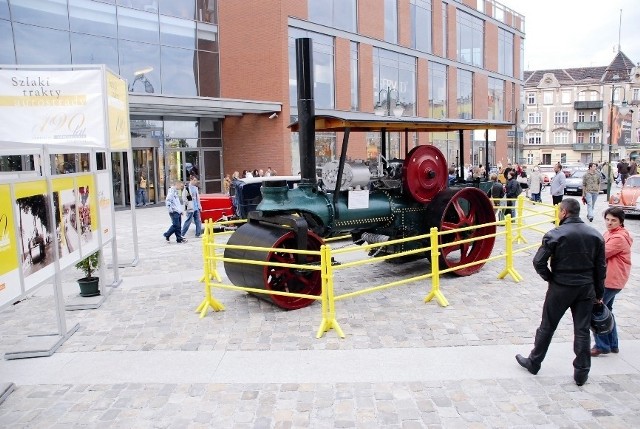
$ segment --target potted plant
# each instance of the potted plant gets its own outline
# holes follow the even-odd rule
[[[97,251],[92,254],[79,261],[75,266],[76,268],[84,273],[85,277],[77,280],[80,288],[80,296],[85,297],[100,295],[99,284],[99,277],[93,277],[93,273],[98,269],[100,261],[100,252]]]

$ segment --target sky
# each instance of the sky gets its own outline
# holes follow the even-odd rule
[[[525,70],[535,70],[559,68],[570,68],[592,66],[606,66],[611,62],[617,52],[619,29],[621,50],[636,64],[640,62],[640,38],[637,33],[637,29],[640,25],[640,1],[636,0],[496,0],[504,5],[520,14],[525,16],[525,53],[524,66]],[[620,28],[620,9],[622,9],[622,24]]]

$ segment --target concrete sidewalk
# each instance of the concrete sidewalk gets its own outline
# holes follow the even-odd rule
[[[637,287],[640,283],[640,220],[628,219],[627,227],[635,237],[632,278],[627,288],[616,298],[615,311],[620,333],[620,353],[593,358],[589,382],[578,388],[573,381],[573,331],[569,314],[562,320],[539,375],[533,376],[517,365],[513,355],[530,351],[546,288],[531,267],[531,252],[516,254],[516,267],[524,282],[496,279],[504,264],[490,262],[474,277],[444,277],[440,287],[451,305],[445,308],[421,301],[431,286],[425,281],[337,302],[335,315],[347,337],[341,340],[332,330],[319,339],[314,338],[321,317],[319,304],[287,313],[251,296],[226,290],[213,291],[227,309],[200,319],[195,309],[202,299],[200,241],[192,238],[186,245],[166,244],[162,235],[170,220],[163,207],[138,210],[140,264],[121,270],[122,284],[110,292],[98,310],[66,311],[67,325],[78,323],[80,327],[52,357],[0,362],[0,383],[15,382],[15,389],[0,406],[0,427],[165,427],[268,428],[309,427],[414,428],[425,427],[478,428],[501,427],[640,427],[640,294]],[[51,303],[51,286],[45,286],[22,302],[0,313],[0,352],[12,351],[28,335],[39,335],[55,331],[55,315]],[[428,262],[421,260],[401,265],[378,263],[351,270],[336,270],[336,291],[342,293],[427,271]],[[121,260],[132,259],[128,212],[116,213]],[[64,272],[66,300],[78,294],[73,281],[78,272]],[[528,243],[539,243],[541,234],[526,232]],[[597,217],[592,226],[603,232],[605,223]],[[596,207],[600,213],[605,207],[603,197]],[[498,240],[494,254],[504,244]]]

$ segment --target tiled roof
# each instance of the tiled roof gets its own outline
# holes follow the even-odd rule
[[[628,81],[630,72],[634,65],[632,61],[620,50],[608,66],[585,67],[561,69],[552,69],[528,71],[524,71],[524,83],[526,87],[537,87],[545,74],[553,74],[561,85],[597,83],[612,83],[620,81]],[[619,77],[614,79],[615,74]]]

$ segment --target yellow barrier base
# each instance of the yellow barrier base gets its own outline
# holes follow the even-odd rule
[[[501,272],[498,278],[501,279],[505,278],[507,275],[511,275],[513,279],[517,282],[523,281],[523,277],[513,268],[508,268]]]
[[[317,333],[316,338],[320,338],[327,332],[331,329],[334,329],[340,338],[345,338],[345,335],[342,330],[339,324],[335,318],[327,319],[328,318],[323,318],[318,329]]]
[[[216,311],[221,311],[225,310],[224,305],[215,299],[211,297],[206,298],[200,303],[195,312],[200,314],[199,318],[204,318],[206,315],[209,309]]]
[[[435,297],[438,303],[441,307],[445,307],[449,305],[448,301],[444,296],[440,290],[433,290],[429,292],[429,294],[424,298],[424,302],[430,302]]]

